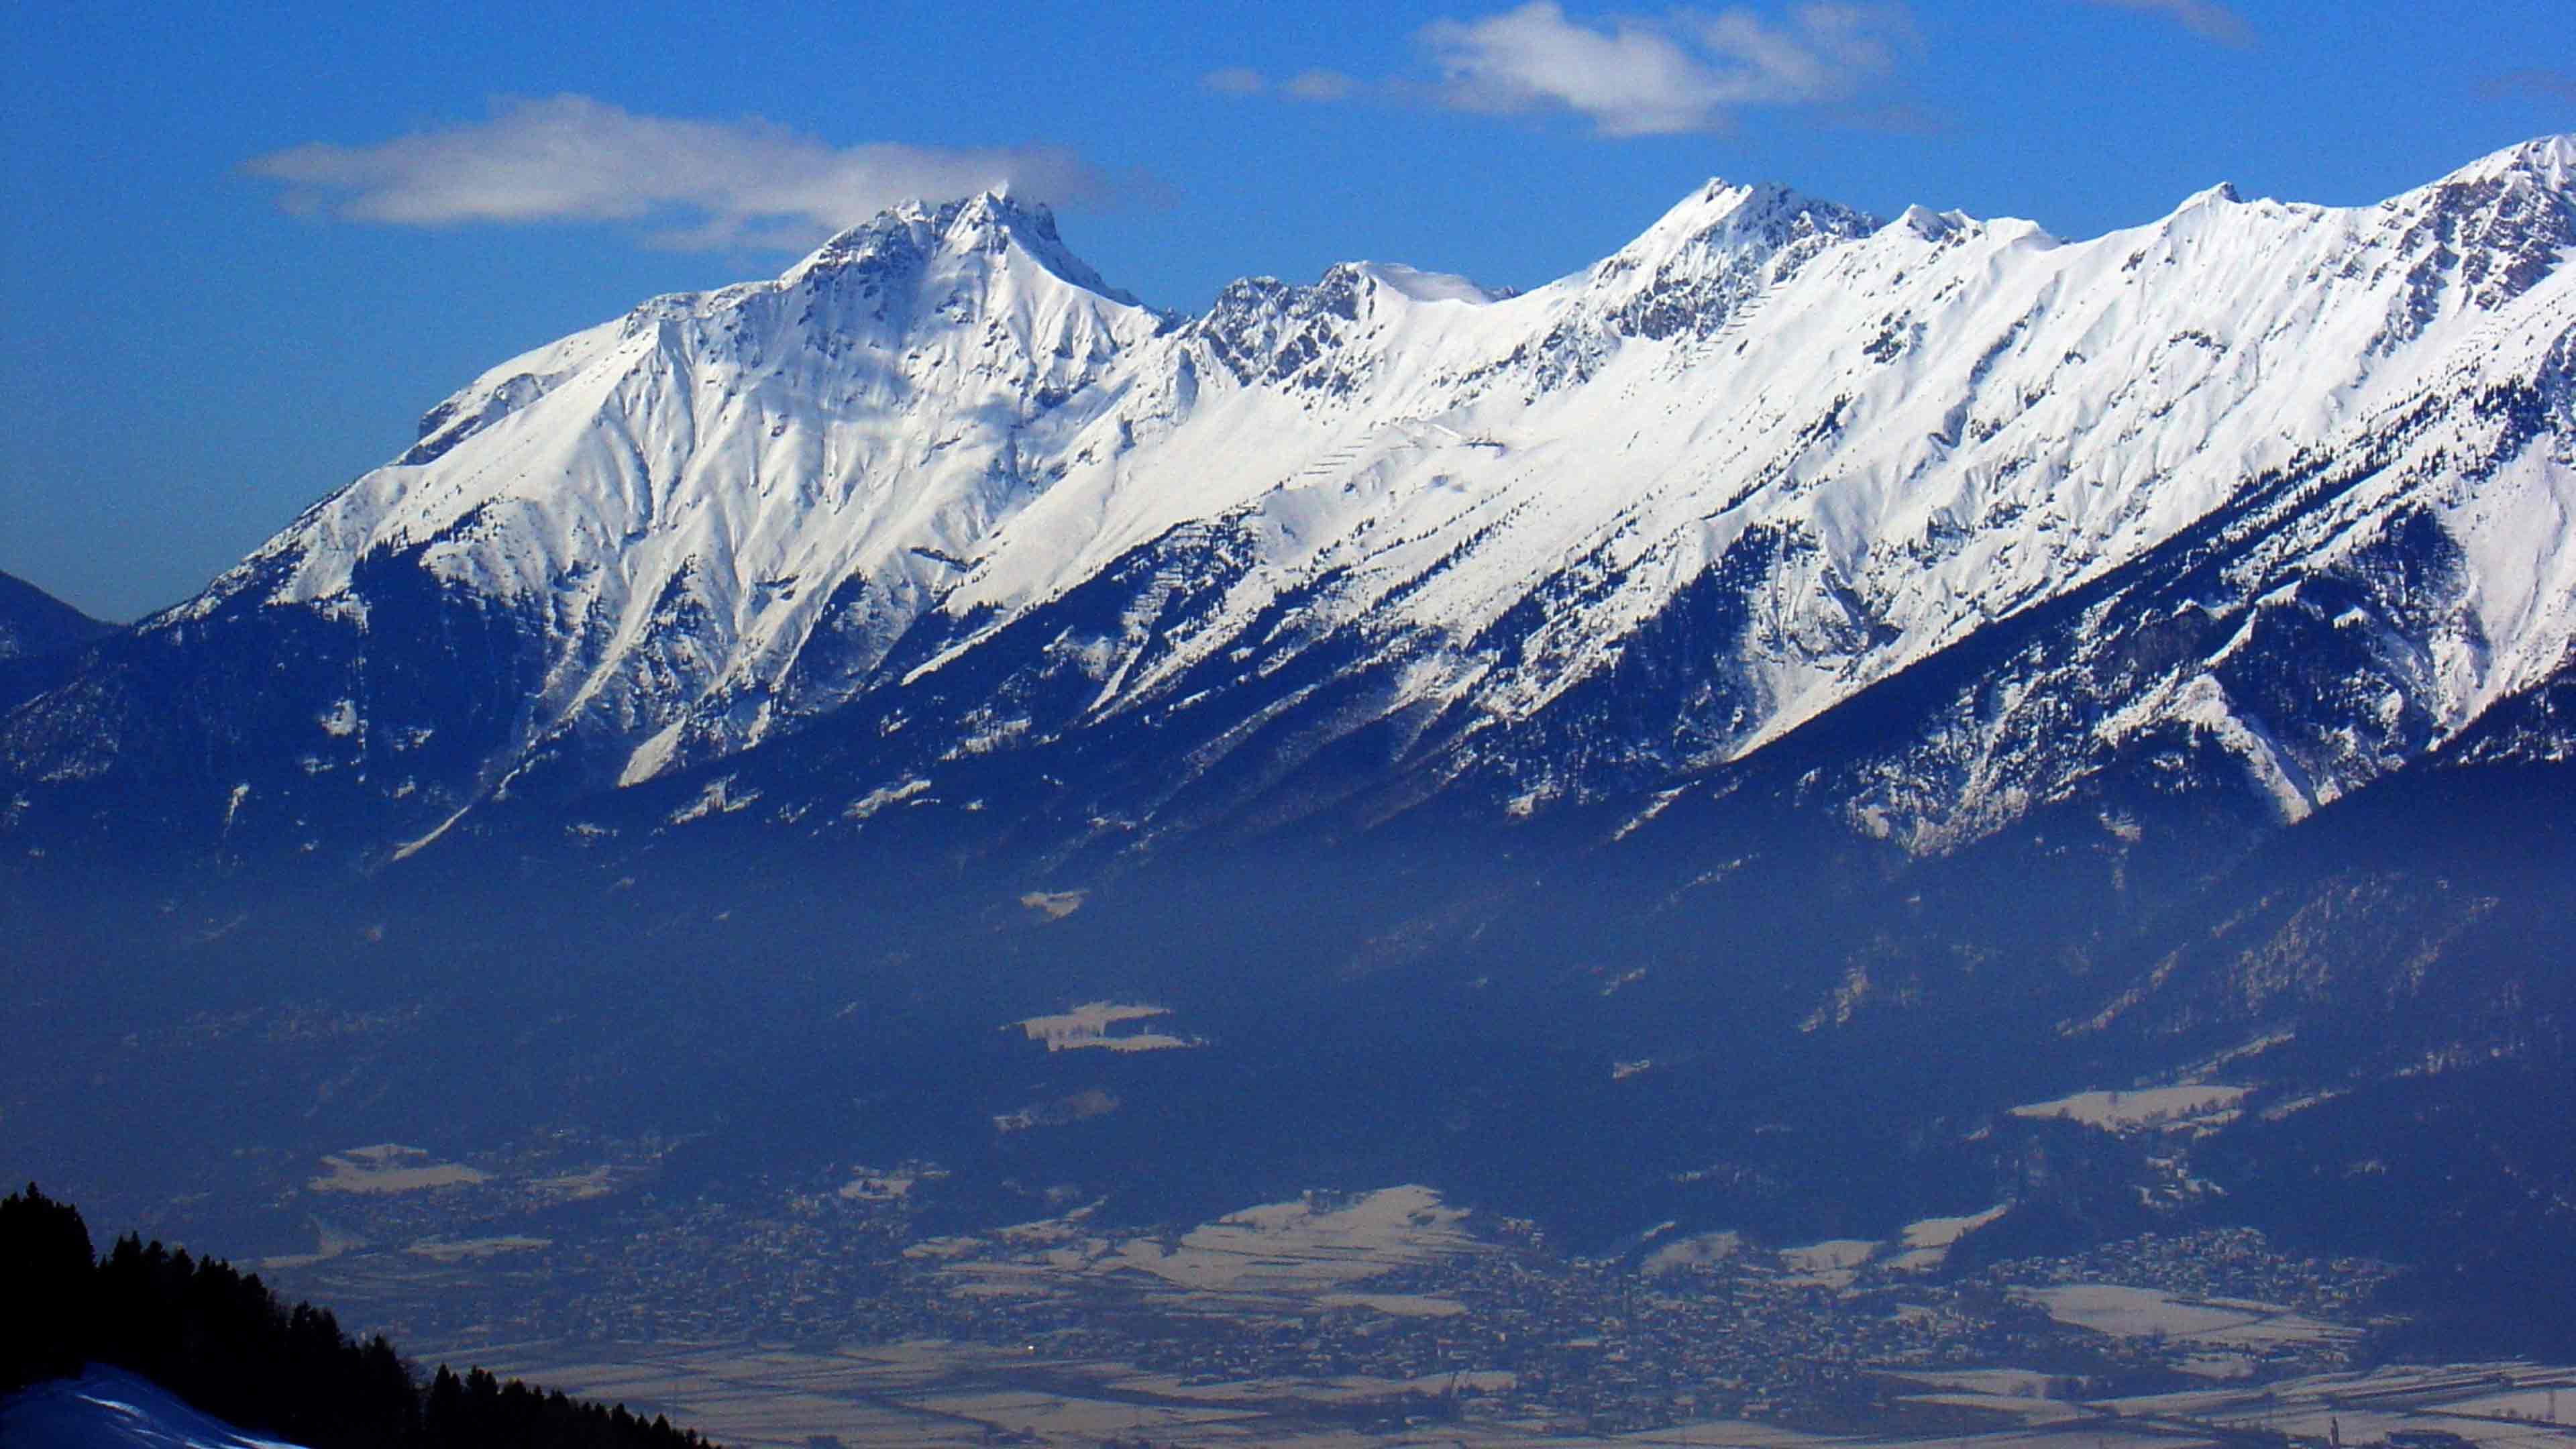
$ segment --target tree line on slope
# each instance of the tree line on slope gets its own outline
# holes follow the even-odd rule
[[[472,1369],[461,1377],[442,1365],[425,1384],[381,1334],[360,1342],[346,1333],[328,1309],[283,1303],[256,1275],[127,1233],[99,1258],[77,1207],[48,1198],[33,1183],[0,1201],[0,1281],[13,1289],[0,1297],[0,1395],[49,1379],[79,1375],[87,1364],[111,1364],[148,1377],[201,1411],[255,1433],[318,1449],[713,1449],[700,1435],[651,1419]]]

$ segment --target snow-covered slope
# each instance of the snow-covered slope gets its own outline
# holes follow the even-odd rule
[[[763,735],[790,666],[829,606],[855,672],[919,610],[995,526],[1043,488],[1067,438],[1113,406],[1122,383],[1110,369],[1160,322],[1064,251],[1047,216],[992,195],[939,208],[901,207],[837,238],[775,282],[657,300],[623,318],[502,364],[426,416],[415,448],[331,498],[176,615],[197,618],[239,593],[366,618],[368,598],[354,576],[367,557],[406,554],[429,576],[524,614],[547,665],[527,743],[570,730],[593,739],[623,779],[651,774],[671,759],[683,724],[698,728],[701,753],[735,749]],[[830,708],[837,680],[791,692],[793,708]]]
[[[195,815],[324,835],[322,801],[373,802],[377,844],[419,838],[487,799],[648,781],[834,722],[828,772],[780,816],[864,819],[887,800],[935,796],[954,762],[1115,739],[1153,785],[1088,807],[1132,824],[1154,818],[1195,781],[1230,773],[1225,809],[1247,808],[1350,739],[1402,800],[1467,783],[1511,811],[1660,785],[1762,750],[1869,689],[2031,610],[2225,537],[2226,565],[2155,596],[2247,627],[2355,566],[2402,594],[2326,616],[2386,664],[2310,721],[2264,719],[2205,666],[2254,646],[2255,632],[2078,710],[2101,749],[2166,730],[2217,743],[2291,819],[2438,743],[2565,665],[2575,629],[2576,138],[2516,146],[2376,207],[2332,209],[2204,191],[2162,221],[2085,242],[1918,208],[1884,223],[1777,188],[1709,184],[1602,263],[1520,296],[1380,262],[1336,266],[1312,287],[1246,280],[1192,320],[1143,309],[1069,254],[1046,213],[997,196],[886,213],[771,281],[660,301],[495,369],[427,416],[418,446],[322,503],[197,599],[148,623],[129,672],[77,681],[13,720],[7,747],[20,778],[68,787],[136,767],[112,722],[151,713],[136,691],[180,689],[199,730],[241,711],[200,656],[256,633],[295,676],[265,757],[245,736],[193,786]],[[1883,782],[1866,822],[1928,849],[1992,828],[2089,767],[2082,751],[2018,755],[1994,728],[2034,686],[2023,676],[1924,747],[1949,751],[1934,790]],[[2069,648],[2118,649],[2146,622],[2106,605]]]
[[[42,1382],[0,1401],[0,1440],[18,1449],[296,1449],[292,1445],[252,1436],[196,1410],[151,1381],[123,1370],[95,1365],[78,1378]]]

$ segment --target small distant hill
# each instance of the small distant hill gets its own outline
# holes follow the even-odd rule
[[[0,661],[38,657],[66,652],[117,631],[118,626],[92,618],[19,578],[0,571]]]
[[[0,571],[0,712],[5,712],[60,685],[75,674],[84,646],[122,631],[121,627],[91,618],[20,579]]]

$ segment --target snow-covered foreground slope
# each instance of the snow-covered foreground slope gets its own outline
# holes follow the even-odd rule
[[[881,215],[770,282],[668,299],[498,367],[428,415],[417,447],[323,502],[198,598],[149,622],[127,657],[19,711],[6,728],[20,820],[168,776],[174,826],[304,843],[414,844],[492,798],[567,796],[717,764],[752,746],[808,734],[799,797],[761,808],[807,826],[940,798],[957,762],[1022,753],[1152,782],[1085,801],[1089,817],[1151,825],[1197,781],[1227,780],[1214,810],[1281,818],[1311,807],[1316,768],[1371,777],[1392,810],[1459,785],[1510,812],[1666,785],[1763,750],[1883,681],[2086,589],[2102,602],[2068,638],[2092,680],[2014,669],[1960,685],[1967,713],[1918,740],[1929,773],[1854,789],[1854,822],[1931,850],[1992,829],[2139,738],[2212,743],[2287,820],[2368,782],[2564,667],[2576,629],[2576,137],[2517,146],[2373,208],[2332,209],[2204,192],[2160,222],[2085,242],[1918,208],[1884,223],[1773,187],[1707,186],[1593,268],[1515,297],[1386,263],[1337,266],[1313,286],[1243,281],[1191,320],[1145,310],[1068,253],[1045,212],[996,196]],[[2295,721],[2226,682],[2250,652],[2299,647],[2284,610],[2347,640],[2358,662]],[[2009,735],[2041,698],[2075,709],[2083,748],[2016,749]],[[716,782],[696,816],[748,807]]]
[[[290,1444],[254,1437],[194,1409],[149,1380],[122,1370],[95,1365],[78,1378],[46,1381],[0,1401],[0,1440],[18,1449],[296,1449]]]

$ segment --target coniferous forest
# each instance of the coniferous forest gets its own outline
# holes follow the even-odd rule
[[[0,1396],[52,1378],[76,1376],[89,1364],[111,1364],[145,1376],[200,1410],[251,1432],[321,1449],[705,1449],[701,1436],[652,1419],[473,1369],[460,1376],[443,1365],[425,1383],[381,1334],[360,1342],[345,1332],[329,1309],[283,1303],[256,1275],[127,1233],[99,1257],[77,1207],[48,1198],[33,1183],[0,1201],[0,1280],[14,1289],[0,1298]]]

